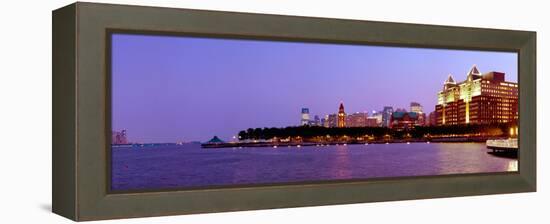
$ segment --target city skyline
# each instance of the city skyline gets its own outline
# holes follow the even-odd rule
[[[127,130],[129,141],[145,142],[206,141],[215,135],[227,141],[240,130],[248,128],[295,126],[300,123],[300,108],[308,108],[310,115],[323,116],[336,113],[340,102],[346,104],[346,113],[380,111],[386,106],[408,109],[411,102],[421,103],[425,113],[433,112],[437,102],[437,94],[449,74],[461,81],[475,63],[483,73],[493,71],[504,72],[508,81],[517,82],[517,53],[478,51],[330,44],[242,40],[115,34],[112,42],[113,112],[113,130]]]

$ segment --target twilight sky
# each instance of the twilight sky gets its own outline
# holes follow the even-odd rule
[[[344,102],[346,113],[380,110],[386,105],[409,110],[410,101],[422,103],[425,113],[433,112],[437,99],[437,94],[448,75],[452,74],[457,82],[463,81],[471,67],[476,64],[481,72],[498,71],[506,73],[506,80],[517,82],[517,53],[480,51],[331,44],[180,37],[128,34],[113,34],[112,41],[112,122],[113,130],[127,129],[130,142],[151,142],[206,141],[215,135],[226,141],[243,129],[261,127],[281,127],[299,124],[301,108],[306,106],[310,111],[310,116],[336,113],[340,102]]]

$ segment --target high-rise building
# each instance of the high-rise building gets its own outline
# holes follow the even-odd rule
[[[329,127],[330,128],[334,127],[338,127],[338,115],[336,114],[328,114],[330,115],[326,115],[325,122],[325,127]]]
[[[301,113],[301,125],[309,125],[310,121],[309,113],[309,109],[307,108],[302,108]]]
[[[368,118],[370,119],[374,119],[376,122],[376,126],[382,126],[383,120],[383,112],[379,112],[373,111],[372,115]]]
[[[413,112],[417,114],[418,116],[418,124],[422,126],[423,126],[426,124],[427,120],[426,116],[423,111],[423,108],[421,104],[417,102],[411,102],[410,105],[410,112]]]
[[[420,103],[415,102],[411,102],[410,105],[410,112],[421,113],[423,113],[423,108]]]
[[[438,94],[438,102],[435,107],[437,120],[437,125],[475,124],[502,123],[517,122],[518,116],[518,87],[517,83],[509,82],[505,81],[505,74],[500,72],[490,72],[482,75],[475,64],[468,73],[465,81],[457,83],[450,74],[444,83],[443,88]]]
[[[318,115],[315,115],[314,118],[313,122],[310,124],[313,126],[318,126],[322,125],[319,123],[321,123],[320,119]]]
[[[343,103],[340,103],[338,114],[338,119],[337,126],[340,127],[346,127],[346,114],[344,108]]]
[[[382,114],[382,126],[387,127],[391,126],[390,125],[390,122],[391,116],[393,113],[393,107],[389,106],[385,106],[383,109]]]

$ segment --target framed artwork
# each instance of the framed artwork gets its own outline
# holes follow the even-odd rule
[[[536,84],[536,36],[534,32],[316,18],[85,3],[76,3],[53,12],[53,212],[74,220],[87,220],[353,203],[536,191],[536,186]]]

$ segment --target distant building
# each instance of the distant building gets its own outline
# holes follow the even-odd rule
[[[410,105],[410,111],[412,112],[419,113],[423,113],[423,108],[420,103],[415,102],[411,102]]]
[[[438,94],[438,104],[435,106],[437,125],[476,124],[501,123],[517,122],[518,118],[518,84],[505,81],[505,74],[500,72],[490,72],[482,75],[478,68],[474,65],[468,73],[465,81],[457,83],[450,74],[444,83],[443,88]]]
[[[346,116],[346,120],[345,123],[346,127],[367,127],[367,125],[368,113],[361,112],[357,112],[357,113],[350,114]]]
[[[382,126],[383,120],[383,112],[379,112],[373,111],[373,114],[368,118],[371,119],[375,119],[376,123],[376,126]]]
[[[377,118],[369,117],[366,120],[366,127],[379,127],[381,123],[379,123]]]
[[[309,113],[309,109],[307,108],[302,108],[301,113],[301,125],[309,125],[310,121]]]
[[[314,119],[311,124],[313,126],[319,126],[321,125],[321,121],[318,115],[316,115],[315,114]]]
[[[120,131],[112,131],[112,143],[110,144],[127,144],[129,143],[127,138],[127,134],[126,130],[122,130]]]
[[[417,113],[418,117],[418,125],[421,126],[425,126],[428,121],[428,119],[425,113]]]
[[[392,114],[390,124],[390,128],[398,130],[407,130],[412,128],[415,126],[421,126],[420,122],[419,118],[420,118],[419,114],[414,112],[409,112],[397,111]]]
[[[397,108],[397,110],[396,108],[394,112],[407,112],[407,110],[403,108]]]
[[[344,108],[343,103],[340,103],[338,114],[337,128],[338,127],[346,127],[346,114]]]
[[[393,107],[389,106],[385,106],[383,109],[382,114],[382,126],[387,127],[391,126],[390,125],[390,123],[391,115],[392,115],[394,111],[393,112]]]
[[[327,124],[326,119],[327,118],[321,118],[320,121],[320,126],[325,127],[327,127],[326,122]]]
[[[416,102],[411,102],[410,105],[410,112],[418,113],[416,114],[420,117],[418,117],[418,124],[421,126],[425,126],[427,122],[427,118],[423,111],[423,108],[421,104]]]
[[[426,125],[429,126],[436,126],[437,124],[437,118],[435,110],[434,112],[430,112],[428,117],[428,121]]]
[[[334,127],[338,127],[338,115],[336,114],[329,114],[331,115],[326,115],[325,121],[325,125],[323,126],[331,128]]]

